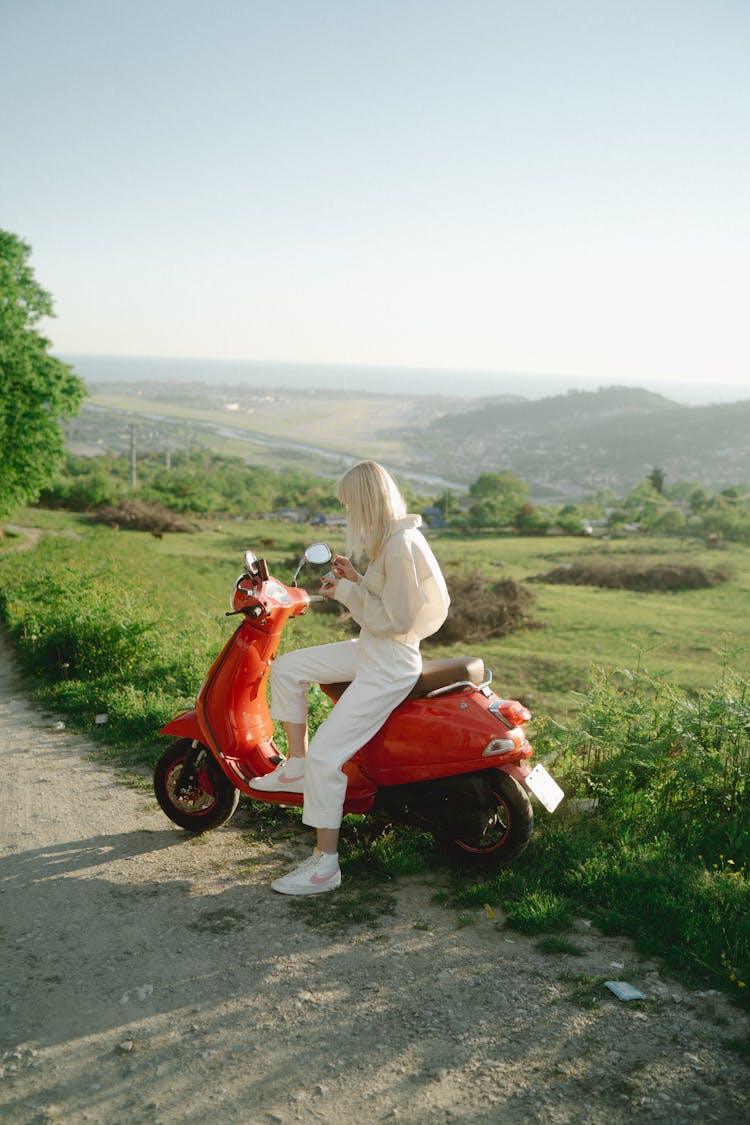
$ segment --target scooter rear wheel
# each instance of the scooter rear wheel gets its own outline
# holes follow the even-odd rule
[[[194,783],[184,793],[178,792],[186,757],[192,746],[191,739],[182,739],[169,746],[158,759],[154,771],[154,790],[158,803],[167,816],[177,825],[193,833],[201,833],[220,826],[230,819],[238,804],[239,792],[224,775],[210,752],[204,747],[197,763]]]
[[[467,861],[484,865],[499,864],[518,858],[530,842],[534,824],[533,810],[527,793],[516,779],[500,770],[494,770],[488,780],[490,802],[487,806],[477,811],[477,816],[452,839],[453,849]]]

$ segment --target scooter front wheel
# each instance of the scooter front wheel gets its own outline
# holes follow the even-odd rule
[[[183,774],[188,754],[192,752],[193,741],[186,738],[173,743],[160,756],[154,770],[154,791],[160,807],[175,824],[193,833],[202,833],[226,823],[232,816],[238,804],[239,792],[226,777],[207,748],[201,746],[188,784],[183,784]]]
[[[483,864],[500,864],[517,858],[526,848],[531,838],[534,824],[533,810],[527,793],[516,779],[500,770],[494,770],[487,779],[489,800],[467,823],[452,840],[454,850],[468,861]]]

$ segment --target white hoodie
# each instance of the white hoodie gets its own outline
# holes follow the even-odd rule
[[[421,516],[408,515],[393,522],[391,534],[379,556],[369,565],[361,582],[357,583],[341,578],[336,587],[335,598],[348,608],[361,628],[375,635],[388,635],[406,643],[416,643],[437,631],[446,618],[450,601],[445,581],[431,549],[420,531]]]

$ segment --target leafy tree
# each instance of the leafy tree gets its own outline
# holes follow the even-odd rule
[[[607,525],[609,529],[615,531],[630,522],[631,518],[628,512],[622,507],[617,507],[609,510],[607,517]]]
[[[435,506],[441,511],[446,521],[458,511],[458,504],[454,494],[450,489],[446,489],[435,502]]]
[[[470,485],[469,492],[472,499],[469,515],[470,522],[476,527],[509,526],[514,524],[519,509],[527,502],[527,484],[506,470],[499,473],[483,473]]]
[[[34,501],[42,488],[51,480],[64,457],[64,437],[58,421],[78,413],[85,394],[84,384],[67,365],[49,354],[49,343],[36,328],[41,318],[53,315],[51,296],[37,283],[29,262],[31,247],[15,235],[0,228],[0,518],[7,517],[20,505]]]
[[[514,524],[518,532],[522,534],[545,535],[554,522],[554,514],[545,506],[538,506],[526,501],[516,512]]]
[[[649,525],[648,530],[652,531],[659,534],[673,534],[682,531],[686,525],[686,519],[683,511],[676,507],[671,506],[661,510]]]
[[[604,517],[610,509],[618,507],[621,503],[620,497],[611,489],[607,488],[600,490],[590,497],[581,502],[581,515],[585,518],[592,519],[596,519]]]
[[[125,492],[127,464],[124,458],[118,460],[109,455],[93,457],[77,457],[68,453],[64,465],[54,480],[40,491],[39,504],[44,508],[65,508],[76,511],[87,511],[104,504],[111,504]]]
[[[583,518],[580,510],[577,505],[571,504],[566,504],[557,512],[555,521],[558,527],[567,534],[574,535],[581,534],[583,530]]]
[[[703,529],[708,535],[724,537],[729,540],[740,542],[750,542],[750,511],[743,509],[717,507],[705,512],[703,519]]]
[[[746,506],[748,491],[746,487],[734,486],[724,489],[720,492],[719,497],[722,506],[735,507],[739,507]]]
[[[688,502],[693,491],[699,486],[698,482],[682,480],[678,480],[665,489],[665,494],[671,501],[681,501]]]
[[[688,498],[691,511],[695,514],[703,513],[713,506],[715,501],[715,496],[710,490],[700,485],[696,485]]]
[[[647,478],[657,493],[662,494],[664,490],[665,480],[665,473],[661,468],[655,467]]]

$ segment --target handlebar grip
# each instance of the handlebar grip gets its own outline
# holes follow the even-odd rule
[[[248,617],[257,618],[264,616],[264,608],[258,604],[251,607],[244,607],[238,610],[229,611],[225,613],[226,617],[243,614]]]

